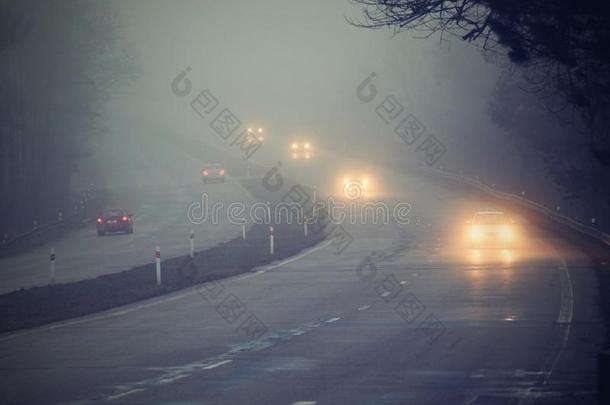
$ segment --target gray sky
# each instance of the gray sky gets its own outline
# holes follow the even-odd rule
[[[499,72],[498,68],[484,62],[478,50],[456,39],[440,44],[438,39],[413,39],[411,32],[394,36],[387,30],[370,30],[353,27],[344,20],[348,16],[359,17],[360,9],[346,1],[310,1],[304,2],[272,0],[259,2],[235,1],[182,1],[176,4],[164,1],[133,1],[116,3],[126,44],[136,56],[141,73],[137,80],[123,89],[109,106],[108,111],[118,137],[147,129],[174,131],[201,135],[203,139],[218,147],[224,144],[190,108],[187,100],[177,98],[170,90],[171,80],[187,66],[193,67],[190,76],[195,90],[209,89],[246,124],[261,125],[278,144],[300,134],[321,138],[320,148],[366,153],[372,160],[397,159],[417,159],[412,147],[408,148],[376,115],[373,103],[365,104],[356,98],[356,88],[371,71],[377,72],[376,84],[381,98],[391,94],[426,126],[428,133],[434,134],[447,145],[446,165],[458,165],[467,154],[471,158],[474,144],[479,151],[503,149],[509,156],[512,150],[503,133],[493,126],[486,114],[487,104]],[[278,159],[277,152],[269,148],[256,158],[271,165]],[[483,162],[497,164],[495,157],[483,152],[477,154]]]

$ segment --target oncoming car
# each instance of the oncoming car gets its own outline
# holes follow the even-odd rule
[[[201,175],[203,183],[220,182],[225,182],[225,170],[221,164],[217,164],[209,164],[202,169]]]
[[[130,234],[134,232],[134,223],[133,216],[122,209],[107,209],[102,212],[100,216],[96,219],[97,235],[101,236],[107,233],[116,232],[124,232]]]
[[[358,200],[365,199],[371,196],[371,182],[367,176],[352,176],[343,178],[342,184],[341,184],[343,196],[350,200]]]
[[[294,160],[298,160],[302,159],[304,160],[308,160],[313,158],[313,146],[311,142],[307,141],[295,141],[290,144],[290,157]]]
[[[480,211],[475,213],[471,221],[468,221],[469,227],[468,232],[468,236],[470,247],[475,248],[484,246],[489,247],[509,248],[514,246],[516,236],[514,222],[504,212],[498,211]]]

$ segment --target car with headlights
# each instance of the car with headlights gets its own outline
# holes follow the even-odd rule
[[[204,183],[225,182],[225,174],[226,172],[222,164],[214,163],[213,164],[209,164],[205,166],[202,170],[201,174],[202,182]]]
[[[290,145],[290,158],[293,160],[309,160],[313,158],[314,154],[313,145],[310,141],[301,139],[302,140],[293,141]]]
[[[342,193],[344,197],[350,200],[357,200],[366,199],[371,196],[371,182],[368,176],[364,175],[352,175],[343,178],[341,185]]]
[[[506,213],[499,211],[479,211],[474,214],[472,220],[467,222],[469,226],[468,233],[468,237],[471,248],[486,247],[490,247],[509,248],[514,246],[516,237],[514,222]]]
[[[100,236],[110,233],[121,232],[130,234],[134,232],[134,222],[133,215],[122,209],[106,209],[97,217],[96,222],[97,234]]]

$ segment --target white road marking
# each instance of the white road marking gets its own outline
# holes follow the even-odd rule
[[[112,401],[129,395],[139,392],[143,391],[144,389],[137,388],[125,392],[110,396],[105,399]]]
[[[563,259],[559,257],[561,265],[559,268],[559,272],[561,288],[561,305],[559,314],[556,323],[571,323],[573,315],[573,288],[567,265]]]
[[[292,405],[314,405],[318,402],[314,401],[296,401],[295,403],[294,401]]]
[[[242,280],[254,277],[257,274],[249,273],[244,275],[243,275],[236,278],[235,280]]]
[[[560,279],[561,299],[559,315],[556,323],[563,328],[563,334],[560,348],[547,371],[543,369],[540,370],[541,375],[546,375],[540,386],[534,393],[533,391],[537,382],[536,380],[531,387],[527,389],[524,397],[519,402],[520,405],[533,396],[535,401],[542,393],[542,389],[548,382],[554,370],[566,349],[570,334],[571,328],[571,323],[573,315],[573,288],[567,264],[554,247],[549,244],[560,264],[558,268]]]
[[[327,323],[332,323],[337,321],[341,319],[340,317],[333,317],[335,318],[331,318],[325,321]]]
[[[202,369],[207,370],[213,369],[221,366],[228,363],[232,362],[234,360],[229,359],[227,360],[221,361],[217,363],[202,367]]]
[[[315,252],[327,247],[334,241],[331,239],[321,243],[318,245],[306,250],[300,254],[281,261],[277,263],[269,265],[263,267],[263,270],[260,270],[256,273],[268,271],[299,260]]]
[[[388,291],[386,291],[381,294],[382,297],[386,297],[390,295],[391,293]]]
[[[211,370],[231,362],[235,359],[248,354],[266,349],[273,346],[279,341],[283,342],[292,337],[297,336],[325,325],[323,322],[315,321],[306,324],[299,328],[290,330],[282,330],[268,334],[258,339],[249,341],[242,344],[232,346],[229,350],[213,357],[181,365],[166,367],[152,367],[147,370],[159,372],[158,376],[150,377],[142,380],[120,385],[113,387],[113,389],[120,392],[106,398],[120,398],[131,394],[174,382],[178,380],[192,375],[203,370]],[[338,320],[340,318],[332,318],[330,321]]]
[[[361,311],[365,311],[371,308],[371,305],[365,305],[360,307],[356,310]]]

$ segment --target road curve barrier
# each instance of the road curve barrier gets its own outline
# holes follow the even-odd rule
[[[424,174],[453,181],[460,184],[467,185],[494,197],[517,204],[534,211],[555,222],[567,226],[576,231],[594,238],[600,241],[610,247],[610,235],[600,230],[584,224],[578,221],[534,201],[528,199],[523,195],[518,195],[500,191],[484,183],[478,179],[469,177],[462,174],[453,173],[439,168],[422,166],[418,169]]]

